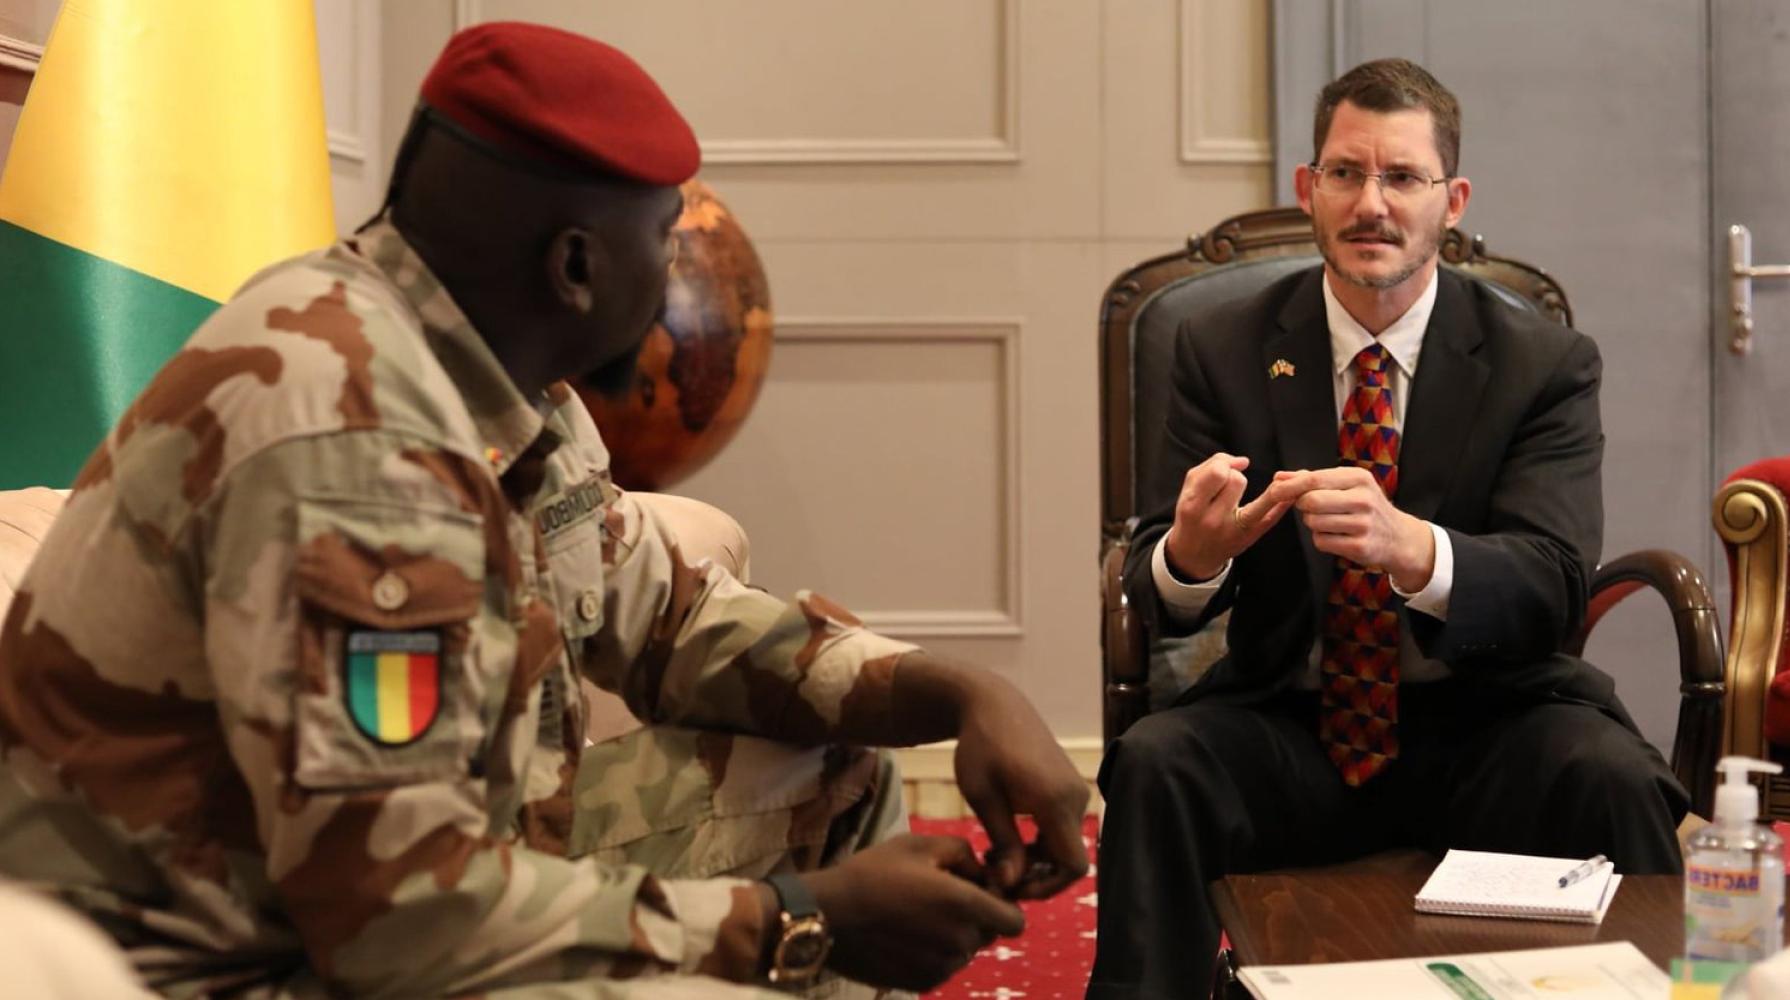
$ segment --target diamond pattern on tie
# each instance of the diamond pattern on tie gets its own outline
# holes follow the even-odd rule
[[[1327,601],[1322,631],[1319,739],[1346,783],[1357,787],[1380,773],[1398,755],[1397,708],[1400,627],[1389,578],[1382,570],[1337,558]],[[1388,498],[1396,496],[1400,439],[1387,380],[1388,354],[1378,343],[1363,349],[1352,361],[1357,383],[1346,402],[1339,431],[1339,465],[1352,464],[1370,471]]]

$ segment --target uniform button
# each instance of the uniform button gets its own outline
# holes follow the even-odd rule
[[[409,586],[402,577],[391,571],[387,571],[374,581],[371,595],[374,606],[380,610],[390,612],[398,610],[407,602],[409,595]]]
[[[577,611],[581,618],[587,622],[597,620],[602,610],[600,598],[595,589],[586,589],[580,595],[577,602]]]

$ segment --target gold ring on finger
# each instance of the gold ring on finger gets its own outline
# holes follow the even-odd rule
[[[1243,521],[1240,508],[1233,508],[1233,522],[1239,532],[1246,531]]]

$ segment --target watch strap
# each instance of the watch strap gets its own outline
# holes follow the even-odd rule
[[[794,873],[781,873],[768,876],[765,880],[777,894],[782,912],[793,919],[820,915],[820,908],[813,895],[799,876]]]

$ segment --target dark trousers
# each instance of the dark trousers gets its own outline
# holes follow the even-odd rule
[[[1147,716],[1107,748],[1098,779],[1106,802],[1098,859],[1098,942],[1088,999],[1204,997],[1211,983],[1220,931],[1207,894],[1207,883],[1228,874],[1337,862],[1392,847],[1461,848],[1579,858],[1605,853],[1622,874],[1678,873],[1683,869],[1676,831],[1689,799],[1655,748],[1595,706],[1517,701],[1455,680],[1400,688],[1400,759],[1360,789],[1345,786],[1316,739],[1317,695],[1300,693],[1247,707],[1199,699]]]

